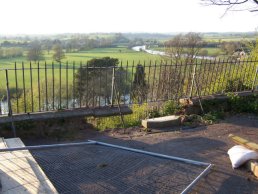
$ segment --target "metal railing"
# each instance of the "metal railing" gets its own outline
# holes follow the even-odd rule
[[[174,64],[170,61],[129,63],[123,64],[113,67],[91,67],[82,63],[78,64],[72,63],[49,64],[45,63],[28,63],[14,64],[14,68],[0,69],[0,114],[4,115],[29,113],[34,112],[43,112],[67,109],[101,107],[109,106],[117,103],[117,99],[114,99],[114,84],[116,85],[117,91],[117,95],[121,104],[133,104],[172,100],[177,100],[183,97],[193,97],[198,95],[203,96],[214,94],[222,94],[229,92],[254,91],[257,81],[257,69],[258,59],[253,59],[237,60],[222,59],[218,60],[199,60],[189,64]]]

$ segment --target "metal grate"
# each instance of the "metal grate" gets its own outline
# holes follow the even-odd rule
[[[191,189],[201,177],[209,171],[211,164],[165,155],[105,143],[93,141],[88,142],[32,146],[22,147],[17,147],[0,149],[0,151],[8,155],[8,160],[11,164],[16,161],[18,167],[10,171],[18,176],[15,170],[21,168],[27,172],[27,167],[21,165],[20,162],[29,161],[30,165],[34,165],[33,169],[37,169],[37,164],[31,161],[36,160],[56,189],[61,194],[94,193],[144,193],[148,194],[155,193],[185,193]],[[28,184],[33,185],[28,179],[22,184]],[[39,181],[43,183],[46,179],[39,177]],[[16,157],[15,161],[11,160]]]
[[[110,147],[98,145],[85,145],[78,147],[65,147],[35,150],[30,151],[45,173],[56,188],[59,193],[113,193],[180,193],[203,171],[205,167],[157,157]]]

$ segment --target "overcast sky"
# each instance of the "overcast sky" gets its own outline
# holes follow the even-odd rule
[[[225,7],[203,6],[200,0],[2,0],[0,3],[1,7],[0,16],[0,34],[31,34],[74,33],[105,32],[158,32],[162,33],[173,32],[187,32],[191,31],[200,32],[239,32],[254,31],[258,26],[258,14],[245,11],[239,12],[228,12],[225,16],[221,18],[225,10]]]

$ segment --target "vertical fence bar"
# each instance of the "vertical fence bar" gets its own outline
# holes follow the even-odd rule
[[[197,65],[197,61],[195,61],[195,62],[192,73],[192,79],[190,88],[189,97],[190,98],[192,98],[192,96],[194,84],[195,77]]]
[[[24,111],[26,114],[27,110],[27,104],[26,95],[25,80],[25,74],[24,70],[25,72],[24,67],[24,62],[22,62],[22,72],[23,86],[23,90],[24,104]]]
[[[254,92],[255,90],[255,84],[257,79],[258,71],[258,67],[256,67],[255,75],[254,76],[252,84],[252,90],[250,91]],[[255,65],[254,64],[254,66],[255,66]]]
[[[16,103],[17,113],[19,113],[19,105],[18,90],[18,86],[17,71],[17,65],[15,61],[15,81],[16,95]]]
[[[95,104],[96,93],[95,88],[93,84],[92,89],[93,93],[92,91],[93,99],[93,106],[95,109],[96,103]],[[95,75],[93,78],[93,83],[96,83],[96,79],[97,79]],[[94,65],[93,70],[93,72],[96,73],[96,68]]]
[[[69,106],[68,95],[68,60],[66,63],[66,107],[68,110]]]
[[[182,96],[186,96],[187,94],[188,93],[184,93],[185,83],[187,68],[187,64],[183,64],[181,60],[180,64],[183,65],[184,65],[183,76],[182,83],[181,81],[182,87],[181,86],[182,92]],[[178,63],[177,61],[176,63]]]
[[[150,89],[150,75],[151,65],[151,61],[150,59],[149,65],[147,66],[149,66],[148,70],[147,83],[147,87],[148,89],[147,90],[146,103],[148,102],[149,93]],[[148,108],[147,109],[148,111]]]
[[[229,62],[229,70],[226,83],[226,89],[228,89],[227,86],[227,85],[230,80],[231,73],[232,67],[232,62],[229,58],[228,64]],[[230,91],[226,91],[228,92]]]
[[[217,65],[220,61],[220,59],[217,60],[219,61],[215,60],[214,62],[212,70],[211,80],[209,88],[209,95],[212,95],[213,93],[213,88],[215,87],[216,81],[216,73],[217,75],[216,69]]]
[[[128,81],[128,60],[126,63],[126,70],[125,81],[125,85],[127,85]],[[124,104],[126,104],[126,95],[127,91],[125,90],[127,89],[125,86],[124,91]]]
[[[133,84],[138,82],[139,78],[139,74],[140,62],[138,62],[138,64],[136,66],[134,79],[134,83]],[[135,96],[134,94],[134,99],[135,99],[138,104],[139,102],[139,98],[141,98],[137,95]],[[135,89],[134,87],[133,89]]]
[[[170,71],[168,71],[168,67],[167,60],[163,60],[165,61],[161,61],[161,66],[162,64],[161,71],[162,71],[160,75],[161,76],[159,82],[159,86],[160,84],[159,88],[161,92],[162,95],[163,93],[163,96],[161,100],[163,100],[164,101],[169,99],[169,91],[170,93],[169,87],[171,86],[170,79]]]
[[[205,59],[203,63],[202,62],[200,67],[202,70],[202,76],[200,76],[200,79],[202,79],[198,82],[200,83],[201,82],[200,89],[201,94],[202,96],[204,92],[203,89],[205,89],[205,80],[208,79],[204,76],[206,76],[207,66],[207,59]]]
[[[10,97],[11,99],[9,85],[8,71],[6,68],[5,72],[6,76],[6,87],[7,93],[8,109],[8,116],[11,117],[11,124],[14,137],[16,137],[16,131],[15,126],[13,121],[13,117],[12,108],[11,101]]]
[[[199,95],[200,95],[199,80],[201,75],[201,71],[202,61],[204,60],[202,60],[199,62],[196,58],[196,63],[195,78],[194,82],[199,84],[196,84],[196,86],[193,91],[193,95],[195,96],[198,95],[198,91],[199,91]]]
[[[202,68],[201,70],[203,63],[203,59],[201,59],[200,64],[197,60],[195,75],[195,84],[196,82],[195,86],[196,84],[195,90],[192,91],[194,91],[193,93],[196,97],[196,95],[200,96],[201,95],[200,84],[200,80],[201,74]],[[199,95],[198,93],[199,91]]]
[[[162,60],[159,66],[159,71],[158,84],[157,91],[156,100],[157,102],[158,98],[159,94],[158,96],[160,89],[160,83],[162,71],[163,63],[163,62]],[[163,100],[162,98],[161,100]]]
[[[48,110],[48,84],[47,69],[47,65],[45,60],[45,104],[47,112]]]
[[[196,91],[198,98],[199,103],[202,113],[203,115],[204,113],[204,111],[201,100],[201,95],[199,90],[199,86],[197,80],[198,79],[194,79],[193,81],[195,85]]]
[[[190,62],[192,63],[186,62],[186,66],[188,66],[189,67],[186,73],[187,79],[186,91],[186,95],[189,95],[189,88],[191,85],[191,81],[192,77],[191,77],[193,70],[194,66],[192,62]]]
[[[62,90],[61,88],[62,74],[61,76],[62,70],[62,66],[60,61],[59,66],[59,109],[63,108],[62,107],[61,95],[62,93],[61,94]]]
[[[223,58],[220,65],[220,74],[219,78],[218,89],[217,91],[220,95],[223,91],[223,78],[225,74],[226,71],[224,69],[225,65],[225,61],[224,58]]]
[[[152,92],[151,103],[153,100],[154,92],[154,88],[156,73],[156,67],[157,65],[155,60],[154,65],[154,72],[153,79],[152,88]]]
[[[258,73],[256,72],[255,71],[256,67],[257,69],[255,62],[256,60],[257,62],[257,58],[256,57],[254,61],[252,57],[251,61],[251,64],[253,64],[253,68],[252,69],[250,73],[249,71],[250,76],[250,80],[251,84],[250,86],[251,88],[253,83],[252,80],[252,74],[253,72]],[[250,64],[250,66],[251,66],[251,65]],[[252,91],[252,88],[251,89]]]
[[[30,61],[30,80],[31,84],[30,82],[31,90],[31,107],[32,105],[31,109],[33,113],[34,111],[34,103],[33,88],[33,79],[32,75],[33,77],[32,72],[32,65]]]
[[[212,78],[212,63],[210,59],[209,64],[208,73],[207,74],[208,76],[206,84],[205,94],[204,95],[210,94],[209,93],[209,88],[212,86],[210,85]]]
[[[177,102],[178,104],[179,98],[180,98],[182,97],[181,90],[183,86],[181,85],[183,85],[182,82],[182,76],[181,78],[182,73],[182,69],[183,67],[182,62],[176,65],[179,66],[179,70],[177,79],[174,79],[174,83],[177,83],[177,87],[176,92],[175,99]],[[171,62],[171,66],[172,68],[172,64]],[[171,70],[170,71],[171,73]]]
[[[7,96],[8,110],[8,116],[12,116],[12,107],[10,97],[11,99],[10,95],[9,82],[8,70],[6,69],[5,70],[6,85],[6,92]]]
[[[170,100],[174,100],[174,101],[178,98],[179,94],[179,88],[177,84],[179,80],[180,83],[180,79],[179,76],[181,66],[178,63],[174,64],[173,64],[171,59],[171,63],[169,67],[168,74],[168,87],[167,85],[168,93],[168,99]],[[170,87],[173,85],[175,87]]]
[[[215,87],[218,80],[217,81],[218,77],[218,72],[220,63],[220,61],[221,63],[220,58],[216,64],[213,65],[215,65],[214,68],[215,73],[214,82],[212,88],[211,94],[214,94]]]
[[[199,83],[197,84],[198,88],[198,89],[197,91],[197,88],[196,87],[195,94],[197,94],[198,96],[198,92],[199,89],[199,94],[200,96],[201,94],[201,80],[200,80],[202,75],[203,67],[203,65],[204,59],[201,59],[200,63],[197,64],[197,68],[196,79],[196,83]]]
[[[248,66],[246,80],[247,83],[249,82],[250,82],[250,78],[251,80],[250,76],[250,72],[252,68],[250,67],[253,67],[249,64],[252,64],[252,58],[248,58],[247,62]],[[244,90],[248,89],[247,90],[249,89],[248,84],[245,85],[247,86],[244,87]]]
[[[102,72],[105,72],[105,68],[101,69],[103,68],[99,68],[99,73],[100,71],[99,78],[99,93],[97,97],[99,98],[97,98],[98,100],[98,104],[99,108],[101,105],[101,98],[102,90],[101,92],[102,88],[102,81],[101,76],[102,78]],[[106,82],[105,84],[107,84]]]
[[[233,67],[230,80],[233,82],[235,81],[234,78],[234,74],[236,66],[236,62],[234,61],[233,63]],[[233,86],[232,91],[229,92],[233,92],[234,88],[234,83],[233,85],[232,88]]]
[[[114,102],[114,86],[115,82],[114,84],[115,80],[115,67],[113,67],[112,70],[112,78],[111,93],[111,106],[115,105],[113,104]]]
[[[219,73],[219,77],[218,75],[219,79],[218,77],[219,81],[218,79],[217,89],[216,93],[221,94],[222,88],[222,82],[223,76],[225,72],[223,71],[224,67],[224,59],[221,59],[221,63],[219,65],[219,71],[218,69]]]
[[[213,64],[212,62],[213,65],[212,70],[211,77],[209,85],[209,90],[208,95],[211,95],[212,91],[212,87],[214,83],[214,77],[216,76],[214,76],[216,64],[217,64],[217,60],[215,59]]]
[[[237,78],[236,82],[237,81],[235,92],[239,92],[242,90],[239,89],[239,85],[241,80],[241,76],[238,75],[240,67],[242,66],[241,63],[240,59],[239,61],[236,62],[236,66],[238,66],[236,69],[236,80]],[[240,73],[241,75],[241,72]]]
[[[212,65],[213,64],[211,60],[209,62],[209,66],[207,75],[208,75],[206,84],[205,95],[209,95],[209,88],[211,87],[212,75],[213,74],[212,69],[213,68]]]
[[[244,88],[243,87],[245,84],[245,80],[247,68],[247,64],[248,64],[246,61],[245,59],[243,62],[244,69],[244,73],[242,77],[242,81],[241,79],[242,83],[240,86],[240,90],[241,92]]]
[[[145,83],[145,77],[146,73],[145,75],[146,69],[146,64],[144,59],[143,64],[143,73],[142,77],[143,77]],[[147,96],[147,95],[144,90],[144,95],[145,93],[144,98],[148,97]],[[144,103],[145,99],[144,99],[140,101],[142,102],[140,103]],[[149,87],[147,86],[145,85],[145,87]]]
[[[100,104],[101,90],[102,86],[100,85],[102,84],[101,81],[102,71],[106,69],[103,68],[103,70],[100,66],[98,70],[99,72],[99,77],[98,75],[99,79],[99,93],[96,99],[97,100],[96,104],[97,106],[97,103],[99,108],[101,104]]]
[[[92,105],[94,109],[96,105],[95,99],[96,101],[96,93],[95,86],[94,85],[90,86],[92,87],[92,97],[93,100],[92,103],[93,101]],[[96,79],[97,79],[95,75],[93,78],[93,83],[97,83]],[[97,69],[94,65],[93,70],[92,68],[94,75],[96,73],[96,69]]]
[[[201,95],[205,96],[206,94],[208,82],[209,76],[210,62],[210,60],[206,60],[205,63],[205,69],[203,77],[203,84],[202,82],[203,86],[202,88],[203,94]]]
[[[52,61],[52,102],[53,100],[52,104],[52,108],[54,111],[55,107],[55,80],[54,75],[55,77],[54,68],[54,64]]]
[[[224,93],[226,89],[226,87],[227,81],[226,76],[228,72],[228,68],[229,62],[227,58],[225,68],[224,73],[225,71],[223,78],[222,84],[222,88],[225,88],[223,92]],[[224,59],[223,60],[224,62]]]
[[[133,97],[132,92],[133,88],[134,74],[134,60],[133,63],[131,71],[132,71],[131,78],[130,91],[131,92],[130,95],[130,102],[129,102],[131,105],[132,101],[132,95]]]
[[[79,94],[79,106],[81,109],[82,105],[82,70],[83,72],[82,66],[82,62],[80,62],[80,72],[79,87],[79,92],[78,90]]]
[[[123,82],[122,79],[123,67],[122,66],[123,64],[121,59],[120,66],[120,68],[118,68],[119,77],[119,81],[117,82],[116,83],[117,95],[119,99],[119,103],[121,99],[121,97],[123,94],[122,93],[123,91],[122,86],[125,86],[121,83]]]
[[[109,84],[108,79],[108,74],[109,68],[106,68],[104,69],[105,73],[105,84],[106,82],[105,87],[105,93],[104,97],[105,95],[104,99],[105,107],[108,103],[109,105],[109,101],[108,88],[108,82]]]
[[[38,77],[38,81],[37,79],[38,83],[38,103],[39,105],[38,110],[40,113],[41,109],[41,96],[40,92],[41,94],[40,81],[40,69],[39,62],[37,63]]]
[[[72,66],[73,76],[73,84],[72,82],[73,86],[72,89],[73,87],[73,96],[72,94],[73,98],[72,100],[73,102],[73,108],[75,108],[75,62],[73,62],[73,68]]]
[[[171,74],[172,76],[171,65],[169,65],[167,59],[165,62],[165,71],[167,75],[168,85],[165,85],[165,87],[167,91],[167,99],[171,99],[171,91],[172,87],[170,87],[173,81],[171,80],[173,80]]]
[[[86,67],[86,107],[88,107],[89,101],[89,84],[88,86],[89,82],[89,62],[87,62]]]

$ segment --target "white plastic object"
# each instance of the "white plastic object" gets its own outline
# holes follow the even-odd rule
[[[252,159],[258,159],[258,153],[245,147],[240,145],[236,145],[229,149],[228,152],[227,152],[231,161],[232,165],[233,168],[237,168],[239,167],[246,162]]]

